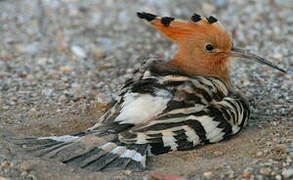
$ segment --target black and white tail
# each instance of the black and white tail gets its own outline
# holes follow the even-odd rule
[[[94,133],[92,134],[88,134],[56,136],[44,137],[24,137],[26,138],[9,136],[3,136],[5,140],[13,143],[18,146],[26,152],[36,156],[51,159],[55,159],[71,166],[86,169],[93,171],[122,170],[122,169],[139,170],[144,170],[146,166],[146,160],[148,148],[148,145],[125,144],[120,142],[115,135],[109,135],[100,137]]]

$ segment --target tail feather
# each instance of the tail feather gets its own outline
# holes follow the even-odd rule
[[[42,154],[46,154],[52,151],[61,147],[62,146],[64,146],[64,143],[58,142],[54,142],[56,143],[52,142],[54,143],[38,146],[34,146],[30,148],[28,147],[24,148],[25,151],[31,153],[35,154],[37,156],[42,156]]]
[[[100,153],[101,149],[100,149],[96,147],[96,148],[93,149],[88,151],[89,152],[86,152],[82,154],[77,154],[76,156],[72,156],[72,157],[63,161],[62,162],[66,164],[70,165],[74,167],[81,167],[81,162],[83,162],[87,159],[91,157],[93,157]]]
[[[148,145],[126,144],[119,142],[116,135],[109,135],[101,137],[93,134],[82,135],[78,134],[61,136],[41,137],[23,137],[25,138],[9,136],[4,136],[4,139],[16,145],[21,147],[22,150],[35,156],[51,159],[55,159],[71,166],[85,169],[93,171],[122,170],[122,169],[139,170],[144,170],[146,166],[146,160],[148,149]]]
[[[116,159],[120,157],[119,156],[115,154],[114,154],[107,153],[103,155],[96,159],[85,164],[83,164],[82,168],[83,168],[94,171],[100,171],[104,169],[106,169],[104,168]]]

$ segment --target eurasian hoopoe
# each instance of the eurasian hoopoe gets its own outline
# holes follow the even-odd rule
[[[254,60],[285,72],[265,59],[238,48],[233,47],[231,37],[214,17],[205,18],[197,14],[192,15],[191,21],[178,20],[170,17],[160,17],[147,13],[137,13],[138,17],[145,20],[152,26],[160,31],[178,45],[178,51],[174,58],[165,62],[157,59],[153,59],[144,63],[137,73],[143,73],[136,78],[126,81],[118,97],[115,102],[98,121],[96,125],[82,132],[70,135],[45,137],[20,138],[8,136],[3,136],[8,140],[22,146],[26,151],[38,156],[56,159],[72,166],[96,171],[114,169],[128,169],[141,170],[146,169],[147,156],[176,151],[191,150],[201,145],[219,142],[239,133],[247,124],[250,116],[249,106],[246,100],[238,93],[234,91],[229,75],[228,63],[232,57],[240,57]]]

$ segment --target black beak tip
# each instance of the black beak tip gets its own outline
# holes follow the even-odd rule
[[[286,74],[288,72],[286,70],[279,68],[280,71]]]

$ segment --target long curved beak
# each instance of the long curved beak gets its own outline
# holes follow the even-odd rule
[[[241,49],[239,48],[233,47],[231,51],[231,52],[230,56],[237,57],[239,57],[247,59],[253,60],[259,63],[267,65],[284,73],[286,73],[286,70],[283,69],[275,65],[271,62],[261,57],[249,52],[246,50]]]

